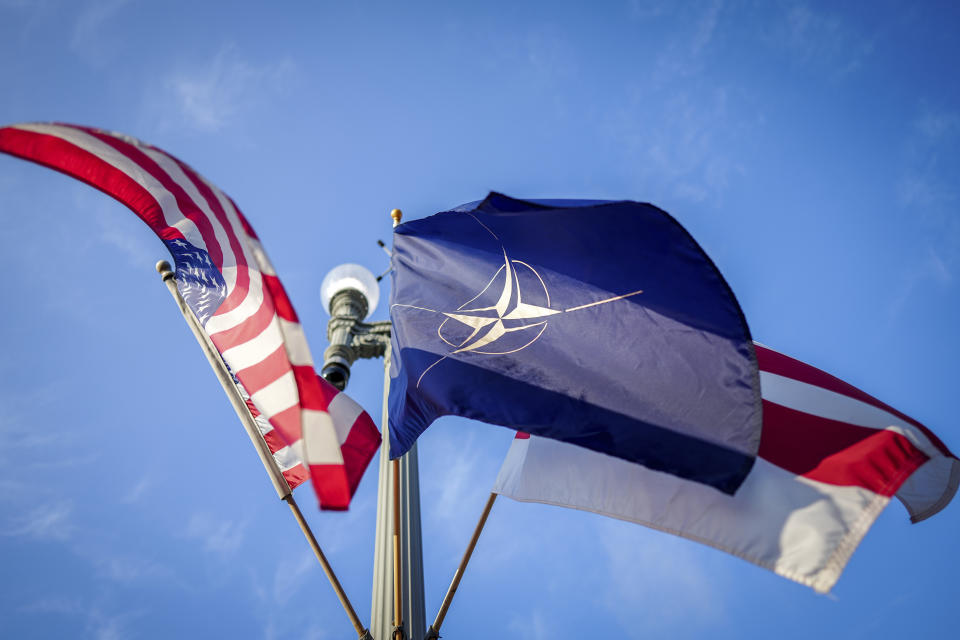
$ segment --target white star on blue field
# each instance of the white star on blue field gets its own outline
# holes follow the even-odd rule
[[[959,11],[952,3],[728,1],[301,3],[0,0],[0,124],[60,120],[127,133],[176,155],[230,195],[251,222],[291,296],[318,363],[326,346],[326,314],[318,297],[322,276],[337,263],[357,262],[380,274],[388,267],[377,240],[390,244],[392,207],[414,219],[498,192],[521,198],[629,199],[654,203],[678,219],[715,261],[739,300],[755,339],[836,375],[929,426],[955,451],[960,450],[960,424],[954,403],[960,379],[960,86],[957,82]],[[347,638],[354,631],[284,504],[279,502],[226,398],[155,270],[169,250],[131,212],[85,184],[11,157],[0,155],[0,299],[4,300],[0,401],[0,638]],[[858,638],[953,637],[958,596],[960,504],[914,526],[896,501],[885,510],[827,598],[713,549],[639,526],[571,510],[499,499],[441,630],[446,638]],[[514,434],[507,429],[445,417],[419,439],[427,616],[432,621]],[[307,487],[297,497],[361,618],[369,622],[377,464],[372,464],[348,513],[318,513]],[[347,390],[372,416],[379,416],[384,372],[380,361],[356,363]],[[204,257],[192,254],[189,275],[209,298],[218,289]],[[387,320],[388,277],[372,320]],[[214,297],[193,302],[210,312]]]

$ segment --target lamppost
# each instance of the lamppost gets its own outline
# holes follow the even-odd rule
[[[415,444],[400,460],[398,467],[390,464],[387,400],[389,394],[390,344],[390,321],[365,323],[364,319],[373,311],[380,297],[377,279],[364,267],[352,263],[337,266],[326,275],[321,286],[322,301],[331,315],[328,325],[329,346],[324,353],[323,377],[340,389],[344,389],[349,381],[351,364],[358,358],[375,358],[383,356],[385,369],[382,420],[381,425],[383,440],[380,453],[374,566],[370,629],[377,640],[401,638],[423,639],[426,628],[425,619],[417,448]],[[394,469],[398,469],[399,555],[401,594],[400,606],[403,636],[398,634],[394,624]],[[395,210],[394,221],[399,222],[399,211]]]
[[[347,263],[333,268],[323,279],[320,290],[322,302],[330,314],[327,330],[329,345],[324,354],[324,362],[321,373],[324,378],[340,390],[344,390],[349,380],[351,367],[356,358],[377,358],[388,354],[390,338],[390,321],[370,323],[362,322],[376,307],[379,300],[379,284],[373,274],[362,265]]]

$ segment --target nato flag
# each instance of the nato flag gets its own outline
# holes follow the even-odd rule
[[[389,423],[392,457],[401,456],[439,415],[458,415],[567,442],[708,485],[733,494],[752,467],[759,445],[762,409],[757,364],[749,330],[734,295],[713,262],[675,219],[652,205],[626,201],[520,201],[492,192],[485,200],[397,226],[394,239],[391,311],[393,330]]]

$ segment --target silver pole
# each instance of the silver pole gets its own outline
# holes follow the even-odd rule
[[[420,504],[417,448],[415,444],[399,461],[400,509],[400,550],[402,609],[402,618],[405,637],[411,640],[423,639],[426,629],[424,595]],[[393,528],[393,466],[390,461],[388,414],[389,376],[391,353],[388,346],[384,359],[385,373],[381,429],[383,437],[380,454],[374,566],[371,611],[371,630],[376,640],[393,640],[393,625],[394,613],[392,532]]]
[[[404,635],[408,640],[419,640],[424,637],[426,626],[424,598],[419,479],[417,448],[416,443],[399,461],[400,558],[402,603],[401,607]],[[390,380],[391,350],[388,343],[384,355],[384,384],[381,429],[383,439],[380,454],[374,566],[371,611],[371,628],[378,640],[394,640],[393,615],[393,546],[393,465],[390,461],[388,406]],[[397,208],[390,212],[394,228],[401,222],[402,212]]]

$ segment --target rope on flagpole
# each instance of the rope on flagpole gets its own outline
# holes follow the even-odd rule
[[[392,462],[393,500],[393,537],[394,579],[394,627],[392,633],[392,640],[405,640],[405,633],[403,628],[402,607],[401,552],[400,545],[400,471],[399,458],[394,458]]]
[[[394,627],[392,631],[392,640],[405,640],[406,636],[403,626],[402,609],[402,594],[400,532],[400,462],[398,458],[392,460],[393,502],[393,537],[394,581]],[[392,209],[391,214],[394,227],[398,226],[402,218],[402,212],[398,209]]]
[[[313,533],[298,507],[288,484],[261,434],[255,421],[233,378],[212,342],[178,291],[171,265],[166,260],[157,262],[156,268],[176,303],[183,317],[199,344],[250,439],[280,499],[287,503],[322,567],[356,631],[360,640],[373,640],[369,632],[361,623],[342,587],[321,549]]]
[[[496,498],[497,493],[491,492],[468,545],[442,603],[434,622],[428,630],[425,640],[436,640],[440,638],[439,632],[449,607],[456,592],[465,570],[474,550]]]

